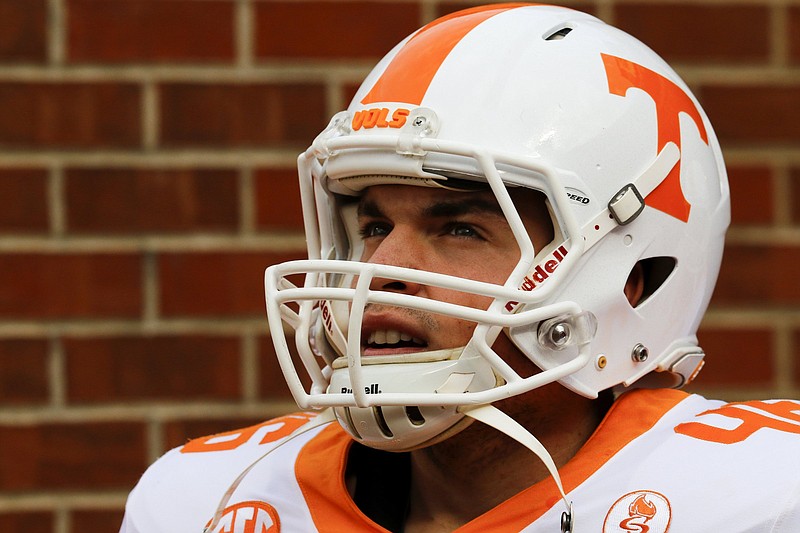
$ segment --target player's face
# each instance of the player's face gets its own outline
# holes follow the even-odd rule
[[[484,282],[503,284],[521,257],[519,248],[508,224],[491,192],[458,192],[426,187],[395,185],[371,186],[360,199],[358,210],[358,223],[364,246],[362,261],[410,268],[461,277]],[[468,343],[476,323],[427,312],[373,304],[366,307],[364,315],[362,337],[363,355],[393,355],[460,347]],[[403,293],[479,309],[486,309],[491,302],[490,298],[443,288],[384,278],[374,278],[370,289]],[[537,251],[552,239],[553,232],[548,213],[539,193],[522,189],[512,194]]]

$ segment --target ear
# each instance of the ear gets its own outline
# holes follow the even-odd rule
[[[644,270],[641,262],[637,262],[629,275],[624,288],[624,294],[632,307],[636,307],[639,303],[644,292]]]

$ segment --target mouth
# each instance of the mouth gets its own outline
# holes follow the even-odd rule
[[[364,346],[364,350],[363,355],[367,356],[374,355],[397,355],[422,351],[426,349],[428,345],[426,341],[420,338],[415,337],[408,333],[394,329],[378,329],[371,332],[366,336],[367,340]]]

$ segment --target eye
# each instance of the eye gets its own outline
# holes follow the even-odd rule
[[[458,222],[449,224],[446,228],[446,233],[459,238],[483,238],[480,231],[473,225],[465,223]]]
[[[371,221],[360,224],[359,233],[362,239],[374,237],[382,237],[388,235],[391,230],[391,225],[385,222]]]

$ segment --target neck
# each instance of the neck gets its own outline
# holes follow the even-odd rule
[[[512,439],[492,428],[476,422],[460,433],[438,444],[414,451],[412,455],[412,467],[410,512],[406,525],[405,533],[427,533],[452,531],[493,508],[531,485],[550,477],[548,470],[536,455]],[[560,468],[572,458],[591,436],[607,410],[608,402],[588,400],[568,391],[559,385],[555,384],[500,403],[496,406],[509,414],[542,442]]]

